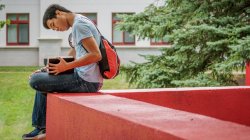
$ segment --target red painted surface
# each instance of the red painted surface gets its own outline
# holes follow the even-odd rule
[[[151,104],[139,101],[108,95],[79,94],[62,94],[63,96],[56,94],[48,94],[47,111],[47,140],[72,140],[133,140],[172,140],[181,139],[204,140],[208,139],[211,140],[222,139],[233,140],[237,139],[248,140],[250,139],[250,127],[227,121],[220,120],[202,115],[187,112]]]
[[[249,60],[246,64],[246,85],[249,86],[250,86],[250,62]]]
[[[47,107],[47,111],[46,140],[131,140],[135,139],[154,140],[164,140],[169,139],[176,140],[180,138],[153,128],[147,127],[135,122],[131,122],[122,118],[115,116],[109,112],[105,112],[105,110],[113,111],[115,115],[115,113],[121,111],[118,104],[123,102],[119,100],[105,99],[99,97],[107,96],[109,95],[93,96],[69,96],[65,96],[61,97],[57,95],[53,95],[49,94],[48,97]],[[119,108],[113,108],[111,106],[115,106]],[[98,110],[98,108],[102,108],[103,110]],[[106,106],[107,104],[112,105],[110,106]],[[94,105],[90,108],[89,105]],[[127,115],[128,118],[131,115]]]
[[[196,113],[224,120],[238,123],[250,126],[250,87],[223,87],[221,88],[195,88],[173,89],[164,89],[156,90],[154,89],[145,91],[143,90],[133,90],[125,92],[121,91],[116,91],[116,93],[107,91],[103,91],[104,93],[108,93],[113,95],[150,103],[157,105],[190,112]]]

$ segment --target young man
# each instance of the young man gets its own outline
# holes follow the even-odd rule
[[[47,72],[37,71],[30,76],[30,83],[31,87],[35,89],[36,93],[32,117],[32,125],[36,128],[28,134],[23,134],[23,139],[35,139],[45,135],[46,129],[46,93],[49,92],[51,93],[56,92],[60,93],[67,92],[96,92],[102,87],[103,77],[101,76],[97,62],[102,59],[100,51],[99,52],[100,35],[95,26],[89,19],[81,15],[72,13],[72,12],[61,6],[56,4],[53,4],[48,7],[44,14],[43,19],[43,24],[46,29],[51,29],[57,31],[65,31],[72,27],[72,31],[73,43],[74,48],[71,48],[69,55],[73,55],[76,59],[72,62],[67,63],[64,59],[60,58],[60,62],[57,64],[51,64],[47,67],[52,74],[48,74]],[[60,74],[61,72],[74,68],[74,73],[70,74]]]

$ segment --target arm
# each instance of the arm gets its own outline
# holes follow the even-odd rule
[[[68,51],[68,56],[73,56],[75,59],[76,53],[74,48],[70,48],[69,53]]]
[[[69,69],[86,65],[98,62],[99,61],[102,59],[101,52],[100,54],[99,48],[94,38],[95,37],[89,37],[82,40],[82,44],[88,52],[86,55],[79,59],[72,62],[67,63],[66,61],[61,58],[58,59],[60,59],[60,63],[56,64],[49,64],[49,69],[52,70],[50,73],[55,73],[56,76],[58,74]]]
[[[99,61],[102,59],[101,52],[100,54],[99,48],[94,38],[95,37],[90,37],[82,40],[82,44],[88,52],[85,56],[75,61],[68,63],[68,69],[69,69],[82,66],[98,62]]]

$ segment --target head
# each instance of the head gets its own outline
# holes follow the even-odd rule
[[[68,30],[70,26],[68,22],[67,15],[67,14],[72,13],[71,11],[57,4],[51,4],[46,10],[43,17],[43,26],[47,29],[51,29],[59,31],[63,31]]]

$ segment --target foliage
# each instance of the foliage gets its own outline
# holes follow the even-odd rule
[[[0,10],[2,10],[5,6],[6,5],[0,4]]]
[[[125,68],[130,83],[135,85],[140,88],[165,87],[194,86],[214,86],[237,85],[237,83],[233,78],[232,72],[239,67],[244,68],[246,60],[250,59],[250,9],[250,1],[246,0],[166,0],[165,5],[161,6],[149,5],[143,12],[132,15],[120,15],[123,20],[119,25],[119,28],[134,34],[142,38],[160,38],[167,37],[172,47],[163,49],[161,56],[143,56],[148,62],[140,64],[135,63]]]
[[[0,29],[4,27],[5,24],[9,24],[11,22],[8,20],[4,21],[0,21]],[[0,11],[5,8],[5,5],[1,4],[0,5]]]

